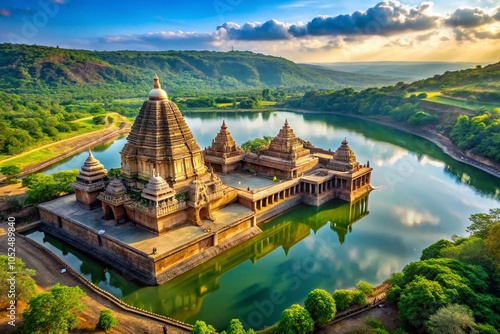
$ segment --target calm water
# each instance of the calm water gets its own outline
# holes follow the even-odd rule
[[[353,287],[357,281],[362,280],[375,284],[381,283],[390,273],[401,270],[407,263],[418,259],[423,248],[441,238],[450,238],[452,234],[465,235],[469,215],[500,206],[500,180],[481,171],[458,162],[444,155],[440,149],[426,140],[383,126],[359,120],[329,115],[275,112],[226,114],[188,113],[184,117],[201,147],[209,146],[224,118],[237,143],[265,135],[274,136],[282,126],[286,117],[297,135],[319,147],[336,150],[342,139],[347,138],[359,161],[365,163],[368,159],[373,168],[372,184],[376,189],[368,196],[368,213],[363,214],[356,205],[352,208],[348,203],[333,201],[319,208],[299,206],[262,226],[264,233],[166,284],[156,287],[144,287],[128,281],[115,271],[103,272],[103,266],[67,245],[40,232],[34,232],[30,236],[60,254],[72,266],[98,285],[133,305],[192,323],[197,319],[205,320],[220,330],[224,329],[231,318],[238,317],[247,325],[258,329],[278,321],[282,311],[293,303],[302,303],[310,290],[319,287],[328,290]],[[94,154],[108,169],[120,166],[119,152],[126,141],[122,138],[94,150]],[[88,154],[82,153],[44,172],[48,173],[62,169],[80,168]]]

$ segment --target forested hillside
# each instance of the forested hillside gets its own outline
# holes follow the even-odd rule
[[[0,89],[16,94],[33,93],[57,94],[61,96],[95,100],[111,95],[122,98],[142,96],[150,89],[152,77],[157,73],[164,87],[169,93],[179,96],[192,96],[197,94],[218,93],[230,91],[240,91],[258,88],[278,87],[284,89],[311,89],[353,87],[358,89],[389,83],[390,79],[382,77],[377,77],[308,68],[279,57],[268,56],[245,51],[223,52],[201,51],[161,51],[157,52],[131,51],[102,52],[96,51],[59,49],[59,48],[13,44],[0,44]]]
[[[295,108],[318,110],[330,110],[350,114],[373,116],[387,118],[393,121],[416,127],[424,126],[447,136],[461,149],[481,154],[495,161],[500,161],[500,62],[483,67],[478,66],[472,69],[449,72],[409,84],[399,83],[397,85],[379,88],[370,88],[359,91],[349,88],[333,91],[310,91],[305,93],[303,97],[287,101],[284,105]],[[470,111],[470,115],[458,115],[454,113],[431,111],[422,106],[421,101],[428,96],[426,91],[440,89],[443,94],[454,95],[456,99],[464,104],[473,102],[478,108]],[[467,98],[461,97],[467,94]]]

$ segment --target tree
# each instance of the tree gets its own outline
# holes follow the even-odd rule
[[[305,301],[305,308],[309,313],[314,321],[317,325],[321,326],[331,321],[335,318],[336,310],[335,300],[333,298],[330,293],[322,289],[316,289],[311,291]]]
[[[284,310],[278,325],[278,333],[283,334],[307,334],[312,332],[314,328],[314,322],[309,313],[306,309],[301,306],[297,304],[293,304],[291,307]]]
[[[398,315],[403,324],[414,328],[418,330],[424,326],[425,321],[441,307],[447,304],[448,299],[443,289],[439,283],[427,279],[421,276],[417,276],[414,280],[409,283],[402,292],[398,304]]]
[[[441,254],[441,250],[449,246],[453,245],[453,243],[447,240],[442,239],[440,240],[422,250],[422,254],[420,258],[420,260],[425,260],[433,258],[437,258],[442,257]]]
[[[197,320],[193,328],[190,333],[195,334],[210,334],[214,332],[215,330],[213,326],[209,325],[207,325],[204,321],[198,320]]]
[[[490,228],[486,239],[486,248],[491,255],[492,255],[496,262],[499,269],[500,271],[500,224],[496,224],[496,225]]]
[[[29,189],[27,192],[26,202],[36,205],[53,199],[57,197],[62,193],[67,193],[75,191],[70,186],[71,183],[75,181],[78,171],[77,169],[69,171],[60,171],[47,176],[40,173],[30,175],[23,180],[23,186],[27,186]]]
[[[227,334],[245,334],[247,333],[244,328],[240,320],[238,319],[234,319],[230,320],[228,327],[225,332]]]
[[[52,334],[67,333],[78,325],[77,318],[78,313],[82,311],[84,307],[81,300],[86,294],[78,287],[70,287],[61,285],[58,283],[51,288],[49,292],[43,292],[30,300],[28,304],[28,308],[22,313],[25,320],[24,331],[29,334],[32,333],[37,334],[45,333]]]
[[[366,295],[363,291],[357,290],[353,290],[355,291],[351,291],[352,304],[350,305],[365,305],[368,303]]]
[[[465,229],[466,231],[481,238],[486,238],[489,228],[496,224],[500,223],[500,207],[495,209],[490,209],[489,214],[483,213],[472,214],[469,219],[473,223]]]
[[[7,182],[10,183],[13,181],[15,182],[19,182],[16,179],[18,174],[22,171],[21,170],[18,166],[14,165],[6,165],[8,166],[4,166],[0,167],[0,173],[7,177]]]
[[[26,264],[19,258],[14,258],[14,262],[9,262],[9,257],[6,255],[0,255],[0,268],[6,269],[0,271],[0,289],[0,305],[3,305],[11,299],[8,295],[12,283],[15,283],[15,300],[29,301],[35,294],[36,290],[36,283],[32,276],[36,275],[36,270],[24,268]],[[11,275],[7,272],[16,272],[17,274],[14,282],[9,281]]]
[[[458,304],[452,304],[439,308],[435,314],[431,315],[426,324],[428,332],[432,334],[462,334],[474,332],[475,322],[471,310],[466,306]]]
[[[374,289],[373,285],[363,281],[359,281],[356,285],[356,289],[357,289],[361,291],[367,296],[373,296],[374,294]]]
[[[116,318],[110,310],[101,310],[99,320],[97,326],[102,329],[106,331],[110,329],[115,326],[116,326],[117,322]]]
[[[352,304],[352,294],[350,290],[339,289],[334,291],[333,297],[335,301],[337,309],[341,311],[348,309]]]

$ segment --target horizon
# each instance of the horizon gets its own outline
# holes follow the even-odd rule
[[[381,2],[361,0],[335,2],[323,0],[279,0],[273,1],[255,0],[251,2],[240,0],[176,1],[165,4],[144,0],[139,5],[129,0],[119,4],[92,1],[80,2],[68,0],[27,0],[20,4],[12,0],[6,0],[0,7],[0,43],[27,44],[96,51],[220,51],[250,51],[288,59],[300,63],[413,62],[495,63],[499,61],[500,40],[500,0],[462,0],[451,4],[443,0],[425,1],[406,0],[402,2],[390,0]]]

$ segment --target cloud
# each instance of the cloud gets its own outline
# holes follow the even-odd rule
[[[191,47],[195,44],[201,48],[214,42],[218,39],[216,34],[205,33],[187,32],[181,31],[171,32],[160,31],[162,32],[152,32],[141,34],[119,35],[109,35],[100,39],[101,43],[112,44],[118,44],[123,45],[132,44],[145,46],[149,46],[153,49],[156,47],[167,48],[171,47],[175,48],[182,47]]]
[[[64,0],[52,0],[52,2],[60,5],[63,5],[67,2]]]
[[[2,17],[6,17],[11,16],[11,12],[8,10],[4,8],[2,9],[0,9],[0,16]]]
[[[217,30],[225,32],[230,40],[284,40],[294,38],[303,38],[312,36],[365,35],[391,35],[409,31],[420,31],[435,28],[440,17],[428,15],[433,4],[425,1],[418,6],[408,6],[391,0],[381,2],[363,12],[357,11],[351,14],[332,16],[318,16],[306,24],[301,23],[289,24],[272,19],[264,23],[256,22],[246,23],[242,26],[232,22],[227,22],[217,27]],[[304,3],[295,3],[294,6],[299,6]]]
[[[482,9],[478,8],[459,8],[452,13],[449,18],[445,20],[445,24],[452,27],[467,27],[465,28],[477,27],[491,22],[496,19],[494,16],[489,14]]]
[[[429,15],[429,12],[432,7],[432,3],[428,2],[424,2],[418,6],[410,6],[404,5],[396,1],[389,0],[385,2],[381,2],[363,12],[357,11],[351,14],[334,16],[319,16],[315,18],[307,24],[307,28],[308,34],[316,36],[331,35],[391,35],[401,33],[407,31],[418,31],[430,29],[436,27],[440,17]]]
[[[407,226],[412,226],[424,224],[438,225],[440,222],[440,218],[431,214],[431,213],[427,211],[421,212],[413,209],[409,209],[400,207],[395,207],[393,210],[393,214],[398,218],[401,223]]]
[[[284,40],[289,39],[292,37],[289,32],[290,25],[273,19],[264,23],[254,22],[250,22],[246,23],[242,26],[232,22],[227,22],[217,27],[217,31],[224,33],[224,31],[231,40]]]

